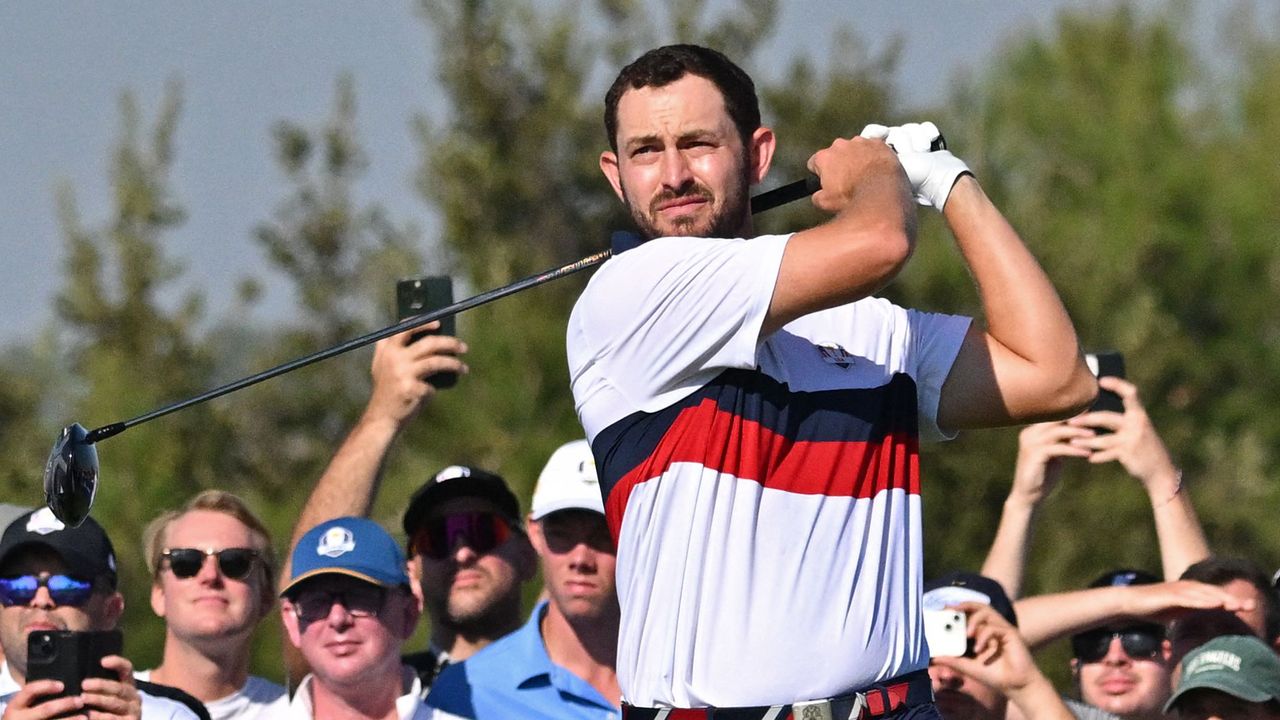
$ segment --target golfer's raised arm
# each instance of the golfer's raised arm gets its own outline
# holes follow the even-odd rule
[[[977,287],[983,307],[986,327],[972,326],[943,388],[938,411],[939,426],[954,430],[1068,417],[1087,406],[1097,393],[1096,381],[1083,362],[1076,331],[1051,281],[1009,223],[994,206],[971,175],[962,175],[954,184],[943,212]]]
[[[786,246],[770,306],[761,332],[764,337],[804,314],[858,300],[873,294],[893,278],[909,258],[915,242],[916,216],[908,180],[893,154],[883,142],[859,137],[837,140],[811,157],[808,168],[821,179],[822,188],[813,195],[813,205],[836,216],[819,226],[796,233]]]

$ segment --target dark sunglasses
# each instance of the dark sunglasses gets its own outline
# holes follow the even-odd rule
[[[1100,661],[1108,654],[1112,638],[1119,637],[1124,653],[1133,659],[1152,659],[1160,652],[1164,638],[1162,634],[1151,630],[1143,629],[1109,630],[1104,629],[1091,631],[1073,637],[1071,643],[1074,657],[1082,662],[1091,663]]]
[[[171,548],[163,551],[162,558],[168,561],[168,567],[175,577],[185,579],[193,577],[199,573],[203,566],[206,557],[212,556],[216,557],[220,573],[225,577],[236,580],[244,580],[252,569],[259,555],[258,551],[250,548],[228,548],[220,550],[189,548]]]
[[[458,544],[465,545],[478,554],[488,553],[504,543],[511,535],[511,526],[502,516],[491,512],[465,512],[450,514],[427,519],[420,530],[414,535],[412,546],[413,550],[429,558],[439,560],[447,558]]]
[[[40,575],[25,575],[14,577],[0,578],[0,605],[7,607],[30,604],[41,586],[47,588],[51,599],[57,606],[81,607],[93,596],[94,582],[60,574],[50,575]]]
[[[315,622],[327,619],[335,603],[340,604],[351,617],[372,617],[378,615],[386,601],[387,592],[383,587],[369,586],[336,591],[304,590],[291,599],[295,615],[304,622]]]

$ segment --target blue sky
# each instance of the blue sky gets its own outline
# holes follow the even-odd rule
[[[51,320],[51,299],[60,281],[62,242],[53,195],[59,181],[75,187],[83,222],[92,227],[110,214],[107,160],[120,128],[118,101],[122,90],[133,90],[148,121],[153,118],[168,79],[179,79],[185,89],[173,181],[178,200],[188,211],[188,222],[168,236],[167,254],[187,265],[184,283],[205,293],[211,317],[227,309],[237,279],[251,274],[263,277],[260,254],[251,239],[252,226],[269,218],[285,187],[272,159],[269,129],[279,119],[316,123],[329,113],[337,75],[346,72],[355,79],[360,137],[368,153],[371,168],[359,186],[363,199],[383,204],[397,222],[414,221],[430,236],[435,222],[410,185],[419,153],[408,122],[412,114],[432,108],[433,49],[431,35],[408,0],[377,4],[350,0],[176,3],[145,0],[117,3],[10,0],[0,4],[0,253],[0,343],[33,339]],[[898,86],[910,102],[945,97],[948,81],[966,68],[978,67],[1008,36],[1047,26],[1057,8],[1103,5],[1099,0],[815,0],[785,2],[777,38],[765,56],[782,62],[803,50],[824,58],[833,26],[844,21],[877,51],[896,33],[905,42]],[[292,299],[267,277],[267,299],[254,321],[287,313]],[[1203,24],[1208,38],[1214,23]]]

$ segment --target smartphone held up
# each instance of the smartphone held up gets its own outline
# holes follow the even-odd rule
[[[34,630],[28,634],[27,680],[52,679],[62,682],[65,690],[57,697],[79,695],[83,680],[90,677],[115,678],[115,673],[102,667],[101,660],[109,655],[121,655],[123,642],[121,632],[117,630],[105,631],[68,631]]]
[[[968,650],[967,621],[965,613],[955,609],[923,609],[923,622],[926,641],[931,656],[942,657],[957,657],[964,656]]]
[[[399,280],[396,287],[397,319],[402,320],[434,311],[454,304],[452,281],[451,276],[426,276]],[[411,335],[413,341],[427,334],[456,335],[455,317],[451,315],[440,320],[440,329],[416,331]],[[456,384],[458,374],[451,372],[434,374],[424,379],[438,389],[450,388]]]

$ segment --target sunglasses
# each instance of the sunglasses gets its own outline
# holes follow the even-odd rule
[[[416,552],[433,559],[440,560],[447,558],[458,544],[462,544],[479,554],[485,554],[493,550],[510,538],[512,529],[505,518],[493,512],[465,512],[450,514],[427,519],[420,530],[414,536],[411,546]]]
[[[1112,639],[1118,637],[1124,653],[1133,659],[1152,659],[1160,652],[1164,639],[1162,634],[1145,629],[1109,630],[1104,629],[1087,632],[1073,637],[1071,642],[1074,657],[1085,663],[1093,663],[1102,660],[1108,653]]]
[[[35,597],[40,587],[45,587],[56,606],[81,607],[91,598],[94,588],[93,582],[61,574],[42,574],[40,575],[25,575],[14,577],[0,578],[0,605],[7,607],[29,604]]]
[[[185,579],[193,577],[201,571],[206,557],[216,557],[219,570],[224,577],[236,580],[243,580],[248,576],[259,556],[258,551],[250,548],[228,548],[220,550],[191,548],[171,548],[163,551],[162,558],[168,561],[168,567],[175,577]]]
[[[368,586],[369,587],[350,588],[340,591],[304,590],[291,599],[295,615],[304,622],[315,622],[327,619],[335,603],[340,604],[351,617],[373,617],[379,614],[386,601],[387,591],[382,587]]]

